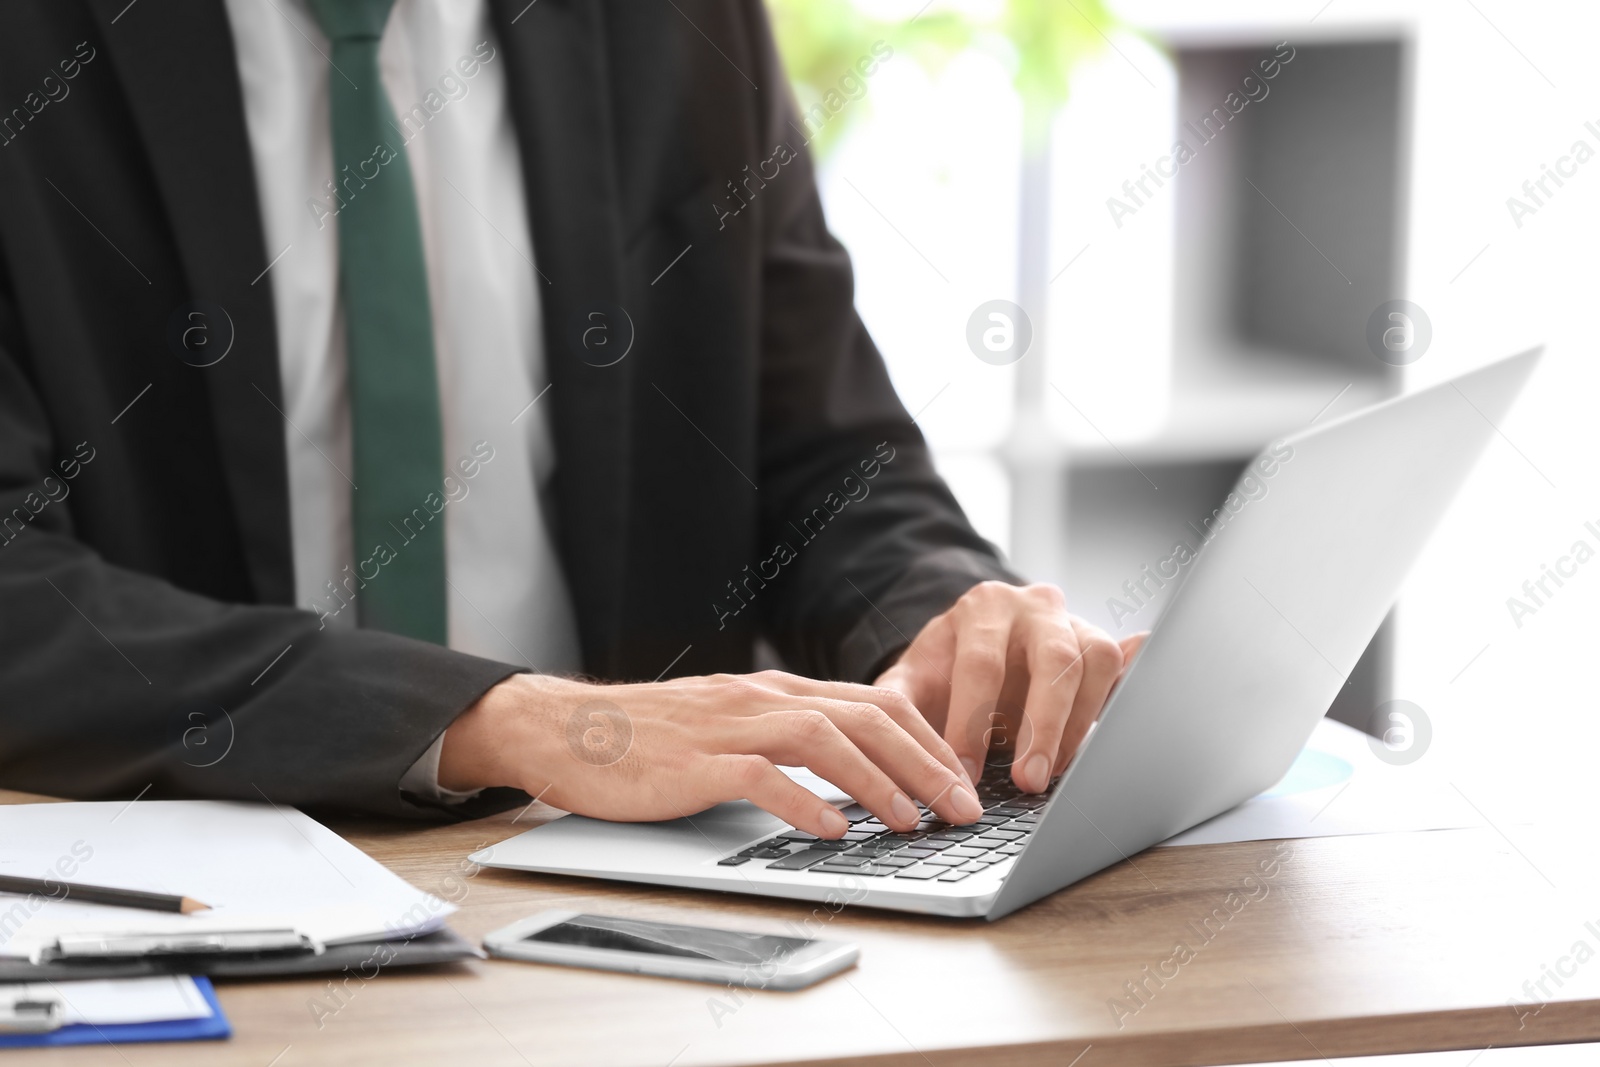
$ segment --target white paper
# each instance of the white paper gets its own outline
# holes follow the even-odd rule
[[[158,976],[126,979],[26,983],[0,985],[0,1009],[19,1000],[60,1002],[62,1006],[62,1025],[85,1023],[99,1025],[139,1024],[208,1018],[214,1013],[190,976]]]
[[[1168,846],[1432,830],[1484,825],[1483,817],[1425,758],[1413,763],[1396,766],[1378,757],[1367,734],[1330,719],[1322,719],[1292,768],[1274,788],[1161,844]]]
[[[436,929],[455,906],[414,888],[331,831],[293,808],[223,801],[127,801],[0,806],[0,873],[184,895],[212,906],[211,910],[185,915],[0,894],[0,955],[31,956],[63,934],[189,933],[292,928],[322,943],[393,938]]]

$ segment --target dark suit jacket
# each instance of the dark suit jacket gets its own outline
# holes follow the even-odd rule
[[[33,0],[0,6],[0,709],[0,785],[76,797],[203,795],[419,814],[397,788],[403,772],[467,705],[516,668],[379,632],[336,632],[296,605],[272,289],[235,63],[222,0]],[[862,681],[976,580],[1009,577],[943,486],[853,307],[850,262],[824,226],[810,164],[759,0],[491,0],[522,156],[539,272],[557,462],[552,501],[559,550],[575,599],[586,672],[608,680],[749,669],[756,636],[766,636],[796,671]],[[780,143],[800,154],[728,218],[727,184],[771,158]],[[581,338],[598,307],[618,342],[631,320],[632,351],[610,367]],[[199,368],[182,330],[203,321],[220,362]],[[508,421],[525,399],[506,397]]]

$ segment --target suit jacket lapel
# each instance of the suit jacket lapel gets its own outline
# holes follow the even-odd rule
[[[499,41],[507,53],[508,92],[519,139],[542,295],[557,469],[554,481],[558,541],[575,596],[587,668],[607,675],[617,668],[628,524],[631,370],[628,359],[604,368],[585,361],[581,338],[589,309],[622,306],[620,221],[600,6],[566,0],[489,0]],[[143,11],[120,0],[89,0],[141,131],[190,283],[191,297],[221,306],[231,320],[234,345],[224,360],[204,370],[213,404],[213,421],[252,578],[262,601],[292,603],[294,586],[277,349],[270,276],[255,279],[268,262],[232,42],[223,6],[213,0],[174,0]]]
[[[232,346],[219,363],[192,372],[205,375],[212,406],[211,415],[240,537],[258,599],[270,603],[292,603],[294,586],[283,416],[270,276],[256,279],[266,264],[255,179],[229,25],[220,0],[166,0],[159,4],[128,5],[125,0],[89,0],[143,138],[188,279],[190,299],[220,306],[227,322],[208,321],[214,345],[230,329]]]
[[[631,361],[604,366],[583,345],[584,328],[597,308],[607,316],[615,341],[631,338],[631,325],[615,311],[621,307],[621,229],[600,4],[561,0],[490,0],[499,42],[507,53],[508,94],[517,130],[541,287],[546,350],[556,454],[554,484],[558,541],[575,597],[585,661],[589,671],[611,676],[620,668],[619,630],[626,561],[631,439]]]

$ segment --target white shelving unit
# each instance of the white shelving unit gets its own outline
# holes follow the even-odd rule
[[[1119,636],[1150,625],[1173,585],[1142,599],[1133,617],[1112,606],[1111,597],[1130,604],[1124,585],[1165,555],[1216,507],[1250,458],[1274,439],[1396,393],[1399,371],[1374,357],[1365,343],[1366,319],[1381,302],[1404,297],[1409,43],[1404,35],[1386,26],[1369,32],[1345,30],[1307,42],[1301,35],[1265,93],[1227,121],[1174,176],[1171,267],[1171,359],[1160,423],[1125,435],[1098,425],[1075,403],[1066,418],[1047,390],[1025,384],[1010,440],[1003,450],[1013,482],[1013,560],[1025,573],[1061,583],[1078,613]],[[1175,138],[1197,146],[1200,120],[1224,103],[1289,34],[1265,26],[1221,38],[1168,40],[1177,82]],[[1390,640],[1386,623],[1332,711],[1337,717],[1361,726],[1386,696]],[[1104,359],[1106,352],[1086,346],[1081,358]],[[1052,332],[1073,328],[1057,320]]]

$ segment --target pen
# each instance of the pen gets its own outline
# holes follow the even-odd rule
[[[0,892],[20,894],[36,894],[60,900],[75,900],[81,902],[189,914],[197,911],[208,910],[210,906],[187,897],[139,890],[79,884],[60,880],[0,875]]]

